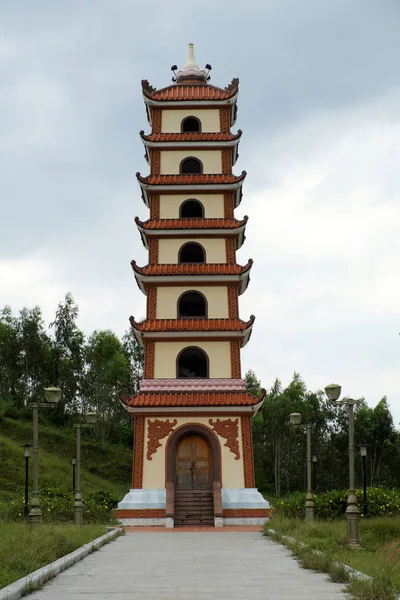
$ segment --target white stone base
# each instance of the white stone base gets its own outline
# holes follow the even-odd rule
[[[269,509],[270,505],[269,503],[256,488],[221,488],[222,509]]]
[[[127,526],[149,526],[166,527],[166,518],[119,518],[118,520],[122,525]]]
[[[122,501],[118,505],[118,509],[166,509],[166,489],[131,489],[125,496]]]
[[[262,525],[270,520],[268,517],[261,517],[256,518],[223,518],[223,526],[235,525],[239,526],[250,525]]]
[[[166,522],[165,524],[166,528],[174,528],[174,519],[169,517],[168,516],[165,520]]]
[[[221,517],[214,517],[214,526],[217,527],[223,527],[224,523],[224,519]]]

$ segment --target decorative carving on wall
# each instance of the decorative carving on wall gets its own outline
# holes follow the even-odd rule
[[[155,287],[149,287],[148,289],[147,300],[147,319],[156,319],[156,310],[157,292],[157,288]]]
[[[134,454],[133,477],[132,485],[134,489],[142,488],[143,459],[144,439],[144,417],[140,416],[135,416],[134,421]]]
[[[226,262],[229,264],[235,264],[236,260],[235,242],[234,238],[226,238]]]
[[[229,419],[221,420],[217,418],[215,421],[213,419],[209,419],[209,423],[217,433],[219,435],[227,440],[224,446],[228,447],[235,456],[235,460],[240,460],[240,455],[238,439],[238,419]]]
[[[166,509],[114,509],[113,514],[117,519],[128,518],[166,518]]]
[[[224,217],[227,218],[233,218],[234,216],[233,200],[232,193],[228,193],[224,194]]]
[[[152,111],[152,133],[155,134],[160,134],[161,132],[162,114],[161,109],[151,109]]]
[[[220,126],[221,132],[225,133],[229,133],[230,131],[230,127],[229,108],[221,108],[220,111]]]
[[[228,302],[229,318],[234,319],[238,318],[239,317],[238,312],[238,296],[237,287],[235,286],[228,286]]]
[[[145,342],[145,356],[144,379],[154,379],[154,371],[155,349],[155,343],[150,341]]]
[[[151,150],[151,174],[160,174],[161,166],[161,152],[158,150]]]
[[[240,358],[240,353],[239,342],[235,340],[230,342],[231,356],[231,377],[234,379],[241,379]]]
[[[230,174],[232,171],[232,163],[231,150],[229,149],[225,149],[223,150],[222,151],[222,172],[225,174]]]
[[[268,509],[223,509],[223,518],[260,518],[267,517],[271,514],[271,509],[267,508]]]
[[[146,455],[147,460],[152,460],[152,455],[158,450],[156,449],[162,445],[159,440],[169,435],[173,430],[177,423],[177,421],[175,418],[172,423],[169,420],[163,421],[156,419],[154,421],[148,420],[148,425],[147,454]]]
[[[241,416],[242,440],[243,454],[244,468],[244,472],[245,488],[255,488],[254,465],[253,453],[252,436],[252,429],[251,416]]]
[[[149,243],[149,263],[153,265],[158,263],[158,258],[159,240],[157,239],[151,239]]]
[[[152,195],[150,199],[150,218],[153,219],[159,219],[160,217],[160,196],[158,195]]]

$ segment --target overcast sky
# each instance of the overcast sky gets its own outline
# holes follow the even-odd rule
[[[0,6],[0,307],[9,303],[16,312],[24,306],[41,305],[46,320],[51,321],[57,304],[69,290],[80,307],[80,325],[85,332],[109,328],[120,334],[127,328],[130,313],[139,318],[145,314],[145,297],[138,291],[129,263],[132,258],[145,265],[147,257],[132,218],[148,218],[134,172],[148,173],[138,132],[148,128],[139,80],[146,78],[158,89],[170,84],[172,64],[184,65],[188,42],[194,42],[198,64],[212,63],[212,83],[223,88],[235,77],[240,77],[239,112],[236,127],[244,130],[236,172],[249,171],[237,216],[250,215],[246,243],[238,254],[241,265],[251,256],[255,261],[249,290],[241,299],[241,317],[247,319],[253,312],[257,317],[252,338],[242,354],[244,369],[252,368],[267,388],[276,376],[286,385],[296,370],[314,391],[333,381],[342,384],[344,394],[365,398],[372,407],[386,394],[397,424],[400,420],[400,80],[400,6],[397,0],[336,0],[330,3],[319,0],[176,1],[94,0],[3,0]]]

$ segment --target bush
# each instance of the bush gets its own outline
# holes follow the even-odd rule
[[[74,498],[72,493],[69,488],[61,487],[44,487],[40,491],[41,508],[46,522],[69,522],[73,520],[73,514]],[[117,506],[118,500],[111,495],[108,491],[102,490],[94,492],[90,492],[85,495],[84,500],[83,516],[86,523],[109,523],[114,521],[112,514],[112,510]],[[17,500],[13,497],[0,503],[0,521],[19,521],[23,520],[24,510],[24,497]]]
[[[395,489],[391,490],[383,488],[369,488],[367,497],[368,501],[368,512],[370,517],[383,516],[400,516],[400,490]],[[314,496],[315,508],[315,516],[321,519],[333,519],[342,518],[346,511],[348,490],[332,490],[334,491],[325,492]],[[305,514],[305,493],[299,492],[295,492],[289,496],[276,501],[274,508],[281,514],[286,517],[295,518],[303,518]],[[361,489],[356,490],[360,515],[362,516],[363,493]]]

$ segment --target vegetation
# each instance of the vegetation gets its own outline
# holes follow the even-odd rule
[[[265,525],[265,532],[268,536],[268,528],[277,531],[274,537],[290,547],[303,567],[328,572],[334,581],[349,582],[348,591],[358,600],[394,600],[400,591],[400,520],[384,517],[364,520],[360,522],[360,541],[363,551],[357,552],[346,547],[346,521],[318,521],[308,524],[298,519],[291,519],[278,515],[271,522]],[[373,579],[356,580],[337,563],[347,565],[360,572],[369,576]],[[295,545],[281,536],[289,536],[306,546]]]
[[[32,530],[24,524],[10,523],[0,523],[0,588],[4,587],[15,581],[71,552],[94,539],[106,533],[106,527],[99,525],[88,525],[78,528],[62,525],[46,525],[37,530]]]

